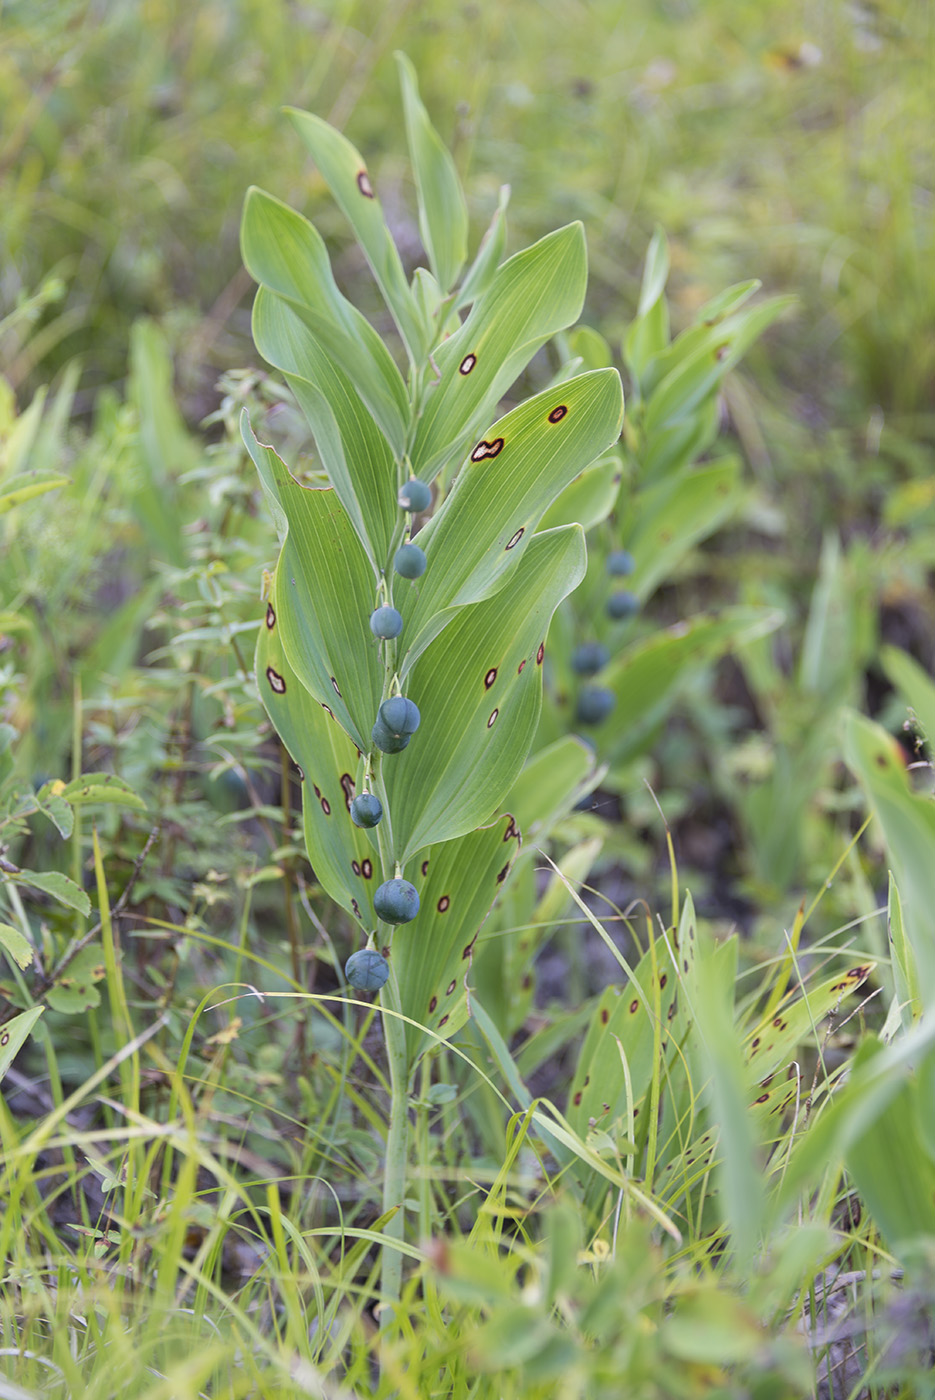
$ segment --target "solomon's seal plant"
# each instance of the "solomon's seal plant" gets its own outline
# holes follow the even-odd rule
[[[364,159],[345,137],[312,114],[292,110],[291,120],[362,248],[397,329],[405,367],[337,287],[322,238],[302,215],[260,189],[249,190],[242,220],[243,261],[258,284],[252,327],[259,352],[284,375],[314,435],[318,476],[300,480],[243,418],[243,436],[260,476],[281,544],[257,647],[256,674],[263,703],[304,779],[303,833],[318,882],[357,924],[367,946],[347,964],[350,986],[369,991],[387,969],[380,995],[392,1090],[384,1195],[390,1237],[403,1233],[409,1084],[421,1052],[464,1026],[477,930],[508,879],[521,836],[514,810],[535,809],[535,788],[521,775],[539,723],[547,633],[555,609],[585,575],[584,533],[579,523],[541,524],[552,503],[619,437],[624,407],[620,377],[612,367],[566,376],[498,417],[498,403],[543,344],[579,317],[588,276],[583,228],[572,223],[505,259],[507,190],[471,265],[467,266],[468,218],[456,168],[425,113],[410,63],[399,57],[407,133],[427,263],[408,281]],[[399,1298],[402,1256],[390,1245],[384,1252],[383,1293],[388,1304]]]

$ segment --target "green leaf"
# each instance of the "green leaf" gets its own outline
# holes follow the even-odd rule
[[[167,341],[161,329],[151,320],[141,317],[132,327],[130,342],[130,371],[128,395],[139,416],[138,471],[135,478],[134,509],[144,533],[161,558],[174,565],[182,565],[185,556],[176,503],[177,483],[196,462],[196,449],[180,415],[173,387],[173,365]]]
[[[464,280],[455,300],[455,310],[461,310],[482,296],[490,284],[502,257],[506,241],[506,214],[511,188],[505,185],[500,188],[498,206],[483,237],[476,257]]]
[[[929,745],[935,750],[935,684],[929,674],[909,654],[894,646],[883,646],[880,652],[880,661],[888,678],[898,691],[904,703],[912,712]]]
[[[64,786],[61,796],[74,806],[93,805],[117,805],[129,807],[138,810],[145,810],[145,804],[126,781],[112,774],[92,773],[82,775]]]
[[[255,660],[258,690],[263,704],[302,777],[304,838],[316,879],[330,897],[369,930],[376,924],[371,895],[382,879],[375,842],[368,833],[351,822],[349,808],[357,789],[359,758],[357,747],[317,699],[313,698],[297,678],[284,653],[278,619],[283,607],[279,604],[280,578],[278,571],[270,594],[266,623],[260,627]]]
[[[58,488],[69,484],[69,477],[46,470],[34,470],[9,477],[0,484],[0,516],[29,500]]]
[[[629,547],[634,559],[633,589],[644,602],[661,581],[668,579],[691,548],[719,528],[738,508],[744,489],[740,478],[741,464],[738,458],[730,457],[713,464],[683,471],[640,493],[632,533],[628,533]]]
[[[533,842],[541,842],[555,821],[567,813],[581,794],[598,777],[592,750],[580,739],[572,735],[565,735],[554,743],[531,755],[505,799],[506,805],[513,814],[529,848]]]
[[[287,205],[253,186],[245,199],[241,230],[241,246],[244,263],[251,276],[276,299],[286,302],[292,312],[292,321],[267,306],[264,320],[254,307],[254,333],[259,351],[275,367],[302,375],[316,360],[305,361],[309,337],[352,382],[395,453],[403,452],[409,412],[405,386],[387,347],[362,314],[339,292],[324,243],[312,224]],[[292,322],[300,323],[301,333]]]
[[[44,1010],[44,1006],[37,1006],[12,1018],[0,1027],[0,1079],[4,1076]]]
[[[264,351],[274,340],[279,350],[278,363],[312,428],[321,462],[375,569],[384,567],[392,534],[398,518],[396,464],[391,450],[351,379],[307,333],[287,303],[261,290],[255,299],[253,325],[256,342]]]
[[[100,947],[89,946],[79,952],[49,990],[47,996],[47,1002],[51,1009],[66,1014],[76,1014],[100,1006],[101,998],[97,986],[107,976],[103,951]]]
[[[579,318],[588,277],[584,230],[578,222],[552,233],[502,264],[460,328],[447,338],[432,356],[437,378],[429,388],[411,451],[412,472],[429,481],[447,461],[464,457],[488,423],[496,405],[544,342]]]
[[[71,835],[74,825],[74,815],[71,807],[62,795],[63,783],[53,780],[43,785],[36,794],[36,802],[39,809],[53,824],[63,838],[67,839]]]
[[[783,620],[783,615],[776,609],[746,607],[726,608],[716,617],[702,615],[674,625],[624,649],[602,673],[601,683],[613,690],[617,702],[612,716],[613,735],[607,742],[614,762],[635,751],[649,727],[657,722],[676,700],[679,686],[699,667],[709,663],[730,649],[774,631]]]
[[[419,733],[404,752],[384,760],[383,767],[393,818],[396,859],[404,862],[423,847],[459,836],[490,820],[520,773],[534,736],[541,706],[542,666],[549,623],[557,604],[579,583],[585,568],[584,537],[579,527],[570,527],[534,536],[507,587],[495,597],[461,608],[445,631],[430,644],[411,671],[406,692],[423,714]]]
[[[470,1015],[468,992],[473,957],[481,926],[508,877],[520,845],[520,835],[512,816],[506,815],[490,826],[480,828],[457,839],[433,846],[424,856],[413,881],[420,895],[420,910],[415,920],[393,932],[391,958],[399,980],[402,1012],[418,1024],[405,1027],[410,1067],[421,1051],[435,1043],[419,1026],[447,1038],[465,1024]]]
[[[13,959],[21,969],[28,968],[34,960],[34,951],[28,939],[17,929],[7,923],[0,923],[0,945]]]
[[[900,1020],[906,1028],[921,1017],[923,1008],[919,990],[918,972],[913,948],[906,935],[901,902],[896,883],[891,873],[889,877],[887,918],[888,934],[892,952],[895,991],[900,1007]]]
[[[350,224],[371,268],[412,360],[419,362],[429,347],[428,329],[422,321],[405,278],[398,251],[384,220],[381,207],[361,155],[343,135],[317,116],[292,108],[286,108],[287,113]]]
[[[369,631],[369,618],[376,604],[374,571],[334,490],[305,488],[298,483],[272,448],[259,443],[246,420],[241,422],[244,439],[271,502],[288,524],[277,568],[279,585],[275,604],[271,599],[266,614],[266,629],[280,628],[283,652],[302,683],[320,705],[327,706],[361,751],[370,750],[370,734],[382,695],[383,673],[377,641]],[[261,670],[259,684],[264,703],[280,682]]]
[[[588,373],[529,399],[488,429],[439,511],[418,535],[429,562],[423,580],[399,605],[405,619],[403,673],[412,666],[427,644],[450,622],[458,609],[503,590],[531,540],[542,515],[554,496],[618,437],[623,413],[622,389],[615,369]]]
[[[407,139],[417,190],[420,232],[432,271],[443,293],[450,291],[464,264],[467,252],[468,215],[464,196],[452,157],[436,132],[420,99],[415,69],[404,53],[396,52],[402,91]]]
[[[935,804],[930,795],[912,792],[904,758],[898,744],[881,726],[853,712],[844,713],[844,759],[856,775],[881,826],[901,901],[905,931],[914,952],[923,1004],[928,1005],[935,994],[935,944],[931,930],[932,912],[935,906]]]
[[[669,316],[664,291],[669,269],[668,247],[664,232],[658,227],[651,240],[646,257],[637,314],[627,331],[622,347],[624,362],[642,393],[647,392],[644,383],[647,368],[669,343]]]
[[[61,872],[38,872],[22,869],[10,877],[14,883],[26,885],[49,895],[61,903],[86,916],[90,915],[91,907],[89,896],[75,883]]]
[[[621,476],[621,461],[617,452],[610,452],[579,474],[558,496],[542,517],[539,528],[544,530],[566,524],[579,523],[587,532],[609,516],[616,504]]]

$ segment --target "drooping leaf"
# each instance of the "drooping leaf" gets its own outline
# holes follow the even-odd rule
[[[412,359],[418,362],[429,347],[429,330],[420,317],[405,277],[398,251],[383,217],[382,208],[361,155],[346,137],[316,115],[287,107],[287,113],[329,187],[332,194],[353,229]]]
[[[28,967],[34,962],[34,951],[28,939],[16,928],[6,923],[0,923],[0,947],[9,954],[22,970]]]
[[[44,1006],[37,1006],[14,1017],[0,1026],[0,1080],[4,1076],[44,1010]]]
[[[429,562],[419,588],[400,605],[406,622],[403,670],[411,668],[428,643],[448,624],[458,608],[491,596],[503,588],[527,548],[543,512],[557,493],[618,437],[624,404],[619,377],[614,369],[591,372],[531,398],[497,422],[475,448],[441,508],[420,533],[419,542]]]
[[[39,872],[22,869],[10,877],[15,883],[26,885],[49,895],[61,903],[85,916],[89,915],[91,910],[90,899],[84,890],[68,877],[59,872]]]
[[[72,806],[95,805],[116,805],[125,806],[139,810],[145,810],[145,804],[126,781],[112,774],[90,773],[81,776],[64,785],[61,794]]]
[[[273,625],[279,626],[284,653],[303,685],[322,706],[326,704],[360,750],[370,748],[370,733],[382,695],[383,671],[376,640],[369,631],[369,618],[375,606],[375,581],[372,567],[335,491],[301,487],[272,448],[259,443],[246,419],[242,420],[243,437],[268,494],[288,525],[278,565],[278,611],[272,601]]]
[[[304,837],[316,879],[330,897],[369,930],[377,924],[372,905],[372,893],[382,880],[376,845],[367,832],[350,821],[349,808],[358,788],[359,756],[356,746],[324,706],[305,689],[292,669],[283,650],[279,621],[282,609],[279,603],[280,579],[278,570],[270,592],[267,614],[260,628],[256,653],[256,678],[260,698],[302,778]]]
[[[407,139],[416,185],[418,199],[420,232],[432,271],[443,293],[449,292],[463,267],[467,253],[468,214],[464,196],[452,157],[433,126],[420,98],[415,68],[403,53],[397,51],[396,56],[402,90]]]
[[[587,276],[587,260],[582,225],[572,224],[551,234],[506,261],[497,270],[485,292],[475,302],[464,323],[436,350],[432,361],[439,377],[429,388],[410,454],[414,474],[429,481],[447,461],[460,459],[473,448],[503,395],[546,340],[575,321],[582,308]]]
[[[304,357],[310,338],[352,382],[395,453],[403,452],[409,411],[404,382],[385,344],[360,312],[338,289],[323,240],[311,223],[287,205],[254,186],[246,196],[241,227],[241,246],[244,263],[251,276],[273,297],[273,308],[266,307],[263,318],[254,307],[254,333],[258,349],[270,363],[285,371],[309,377]],[[277,301],[285,302],[292,312],[292,321],[275,311]]]
[[[399,981],[403,1013],[446,1039],[464,1024],[469,1016],[469,992],[472,961],[482,924],[507,880],[520,844],[520,834],[512,816],[506,814],[491,825],[435,846],[424,853],[413,879],[420,896],[420,911],[415,920],[394,931],[391,956]],[[416,1026],[406,1026],[407,1046],[411,1066],[420,1051],[435,1042]]]
[[[507,587],[494,597],[460,609],[449,626],[426,649],[410,672],[405,693],[417,704],[423,717],[419,732],[405,752],[384,759],[383,768],[392,809],[397,860],[405,861],[422,847],[466,833],[493,817],[521,770],[533,738],[541,704],[541,669],[549,623],[557,604],[581,580],[585,565],[584,533],[576,526],[534,536]]]

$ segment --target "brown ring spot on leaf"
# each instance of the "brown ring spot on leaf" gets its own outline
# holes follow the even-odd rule
[[[541,665],[544,657],[544,640],[537,649],[536,660],[537,665]]]
[[[429,863],[428,858],[422,862],[421,869],[422,876],[426,878],[428,871]]]
[[[322,796],[320,804],[323,812],[328,817],[331,813],[331,808],[327,798],[323,797]]]
[[[434,1012],[437,1007],[438,1002],[437,997],[433,995],[430,1001],[428,1009],[430,1013]]]
[[[760,1037],[756,1037],[752,1042],[751,1049],[754,1053],[757,1050],[760,1044]]]
[[[305,774],[303,770],[300,765],[296,764],[295,767],[301,782],[305,782]]]
[[[449,1015],[446,1013],[440,1020],[438,1025],[440,1029],[449,1019]]]
[[[509,864],[508,862],[497,875],[497,884],[501,883],[505,880],[510,868]]]
[[[667,983],[667,973],[662,973],[659,979],[659,983],[660,989],[664,989]]]
[[[504,447],[504,440],[501,436],[491,441],[481,440],[475,447],[471,453],[470,460],[475,463],[485,459],[497,457]]]
[[[630,1014],[635,1014],[639,1007],[639,1002],[638,998],[634,998],[631,1002],[629,1006],[629,1010]]]
[[[675,998],[671,1004],[667,1016],[667,1020],[671,1021],[677,1013],[677,998]]]
[[[475,934],[471,941],[464,949],[462,955],[462,960],[469,959],[472,957],[473,949],[477,940],[477,934]]]
[[[372,862],[366,857],[361,864],[362,877],[369,880],[372,876],[373,872]]]
[[[454,992],[456,985],[456,979],[452,979],[446,990],[446,995],[449,996]]]
[[[10,1038],[10,1034],[7,1030],[0,1037],[0,1047],[5,1047],[8,1045]]]
[[[757,1104],[761,1104],[767,1102],[771,1095],[767,1092],[765,1092],[756,1099],[755,1102]]]
[[[557,405],[548,415],[548,423],[555,424],[559,422],[568,414],[568,409],[566,405]]]
[[[353,897],[351,901],[353,911],[355,915],[359,920],[361,916],[360,909],[357,900]]]
[[[266,676],[270,686],[276,694],[284,694],[286,691],[286,684],[285,679],[269,665],[266,669]]]
[[[582,1091],[578,1090],[575,1094],[573,1098],[573,1102],[576,1107],[580,1106],[582,1099]]]
[[[351,861],[351,867],[354,875],[359,877],[361,874],[361,869],[359,864],[356,859]]]
[[[504,842],[505,842],[513,838],[519,839],[521,834],[518,828],[516,827],[514,819],[511,817],[503,838]]]
[[[369,199],[374,199],[374,194],[370,180],[366,170],[362,170],[357,174],[356,181],[359,189],[362,195]]]
[[[345,773],[341,775],[340,782],[344,794],[347,810],[350,811],[351,804],[355,794],[355,784],[351,774]]]
[[[490,729],[493,725],[497,718],[499,713],[499,709],[495,708],[489,718],[487,722],[487,728]]]
[[[323,702],[320,702],[323,709],[334,720],[334,714],[330,707]]]
[[[492,686],[496,679],[498,672],[496,667],[491,667],[485,675],[484,682],[485,688],[488,689]]]
[[[442,913],[446,912],[450,906],[450,896],[444,895],[437,901],[437,912]]]
[[[459,367],[459,373],[465,377],[472,371],[476,364],[477,358],[475,354],[469,353],[462,361]]]
[[[518,665],[517,674],[521,674],[522,671],[526,663],[525,657]]]
[[[505,548],[508,550],[512,550],[522,537],[525,531],[525,527],[520,527],[509,540]]]
[[[602,1008],[600,1017],[601,1021],[601,1024],[606,1025],[609,1019],[609,1012],[607,1008]]]
[[[331,675],[330,679],[334,690],[337,696],[342,699],[341,694],[337,681],[335,677]]]
[[[276,615],[271,602],[268,602],[266,613],[266,625],[269,630],[271,630],[275,627],[276,621]]]
[[[322,795],[320,789],[317,785],[313,783],[313,788],[316,798],[320,800]]]

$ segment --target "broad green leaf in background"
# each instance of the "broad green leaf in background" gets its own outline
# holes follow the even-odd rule
[[[762,285],[757,278],[728,287],[701,307],[695,315],[692,325],[680,333],[672,343],[665,346],[654,356],[644,376],[643,386],[645,394],[651,394],[667,376],[701,350],[717,345],[724,339],[724,320],[740,308]]]
[[[904,703],[912,712],[930,747],[935,751],[935,682],[919,663],[906,652],[894,646],[884,646],[880,652],[880,660],[887,677],[897,689]]]
[[[623,650],[600,675],[599,683],[613,690],[617,700],[604,742],[613,761],[618,762],[635,750],[650,726],[656,723],[677,698],[677,687],[698,667],[709,663],[728,650],[775,630],[783,620],[783,614],[776,609],[745,607],[726,608],[716,617],[702,615],[674,625]]]
[[[420,362],[430,345],[430,328],[424,324],[407,283],[398,251],[384,220],[381,206],[362,157],[348,139],[318,116],[292,108],[286,108],[303,143],[317,165],[333,196],[353,229],[413,361]]]
[[[28,967],[34,962],[34,951],[28,939],[17,928],[5,923],[0,923],[0,948],[10,956],[22,970]]]
[[[344,372],[306,330],[288,303],[261,288],[254,302],[253,325],[255,340],[264,351],[275,345],[278,363],[312,429],[321,462],[376,572],[385,565],[390,539],[398,518],[396,462],[387,441],[364,404],[356,386],[356,377]]]
[[[649,365],[665,348],[669,341],[669,326],[668,307],[664,292],[669,270],[668,246],[663,230],[656,228],[647,251],[637,313],[625,336],[622,349],[624,362],[631,374],[638,393],[645,394],[644,376]]]
[[[356,827],[349,817],[349,805],[356,793],[360,764],[356,746],[322,704],[303,687],[284,654],[279,626],[279,576],[277,571],[270,594],[266,617],[260,627],[256,653],[256,679],[260,698],[302,778],[304,836],[315,877],[326,893],[370,931],[376,924],[371,895],[383,878],[374,839],[363,829]]]
[[[277,607],[270,601],[267,618],[280,629],[284,653],[305,687],[321,705],[326,705],[361,750],[370,750],[370,734],[382,694],[383,670],[378,649],[380,644],[369,631],[369,617],[376,603],[373,570],[334,490],[305,488],[298,483],[272,448],[259,443],[246,420],[242,423],[244,438],[269,498],[288,523],[277,570],[278,581]]]
[[[15,883],[25,885],[45,893],[64,905],[77,911],[87,917],[91,910],[90,899],[84,890],[67,876],[55,871],[39,872],[23,869],[7,877]]]
[[[720,408],[717,395],[713,393],[694,411],[647,435],[640,453],[641,478],[643,482],[656,481],[687,464],[693,463],[715,443],[720,430]]]
[[[265,319],[254,309],[254,334],[259,351],[275,367],[301,375],[306,367],[301,356],[309,336],[342,372],[352,378],[357,391],[396,454],[404,449],[409,410],[404,382],[386,346],[358,309],[342,295],[336,284],[324,242],[312,224],[287,205],[254,186],[246,196],[241,227],[241,246],[244,263],[251,276],[273,297],[273,308],[266,307]],[[275,314],[276,300],[285,301],[302,328],[304,340],[300,340],[295,327]]]
[[[542,344],[579,317],[587,283],[587,260],[583,228],[577,222],[548,235],[502,264],[484,293],[475,302],[463,325],[445,340],[432,357],[438,376],[429,389],[410,453],[413,474],[429,481],[448,460],[461,458],[474,447],[499,402]]]
[[[101,1004],[101,995],[98,987],[107,975],[104,952],[100,946],[93,945],[81,949],[61,973],[45,995],[50,1009],[64,1014],[75,1015],[97,1007]]]
[[[405,620],[403,670],[410,669],[427,645],[463,605],[487,598],[504,588],[530,542],[540,518],[553,497],[618,437],[623,413],[622,389],[615,369],[589,373],[530,398],[491,427],[459,474],[444,504],[418,536],[429,562],[419,590],[400,606]]]
[[[396,52],[396,56],[402,90],[407,140],[417,190],[420,232],[432,271],[443,293],[450,291],[465,263],[467,252],[468,215],[464,196],[452,157],[435,130],[420,99],[416,71],[404,53]]]
[[[643,602],[662,580],[670,578],[677,565],[691,548],[719,528],[737,509],[744,493],[739,458],[730,457],[709,465],[683,471],[640,493],[632,531],[627,531],[628,547],[634,559],[634,578],[631,586]]]
[[[539,528],[544,530],[566,524],[579,523],[587,532],[606,519],[616,505],[621,477],[621,461],[617,452],[609,452],[588,467],[563,490],[541,518]]]
[[[520,845],[520,834],[512,816],[506,814],[493,824],[431,848],[425,854],[413,879],[420,896],[420,911],[414,921],[394,931],[391,958],[399,980],[402,1013],[446,1039],[464,1024],[469,1016],[470,974],[479,931],[496,897],[503,889]],[[435,1042],[416,1026],[406,1026],[409,1061],[412,1066],[419,1052]]]
[[[844,731],[845,760],[857,777],[879,822],[900,896],[905,931],[914,953],[923,1005],[930,1005],[935,994],[935,940],[932,936],[932,917],[935,905],[935,802],[930,795],[912,792],[902,752],[894,739],[878,724],[854,712],[845,712]]]
[[[598,778],[600,771],[595,766],[593,751],[584,741],[573,735],[564,735],[557,741],[531,755],[506,797],[506,805],[513,814],[522,833],[526,852],[532,855],[534,842],[543,840],[556,820],[565,815]]]
[[[392,810],[396,859],[403,863],[423,847],[467,833],[496,814],[522,768],[534,736],[541,704],[541,671],[549,622],[558,603],[579,583],[585,568],[584,536],[578,526],[534,535],[507,588],[495,597],[461,608],[447,629],[430,644],[411,671],[406,691],[423,715],[421,728],[406,751],[383,760],[383,771]]]
[[[69,477],[47,470],[36,469],[31,471],[8,477],[0,485],[0,516],[25,502],[58,488],[69,484]]]
[[[81,776],[64,785],[60,794],[71,806],[98,805],[117,805],[130,807],[139,810],[145,810],[145,804],[126,781],[112,774],[90,773]]]
[[[500,189],[497,208],[483,237],[477,254],[456,295],[455,309],[460,310],[474,302],[486,291],[501,261],[506,242],[506,211],[509,201],[510,187],[506,184]]]
[[[0,1080],[4,1076],[44,1010],[44,1006],[38,1006],[14,1017],[0,1026]]]
[[[198,460],[195,446],[182,421],[173,389],[173,366],[166,336],[153,320],[142,318],[134,323],[131,334],[128,394],[138,413],[140,481],[135,494],[134,507],[141,526],[158,555],[169,564],[181,565],[185,556],[178,525],[179,515],[175,499],[178,481]]]

